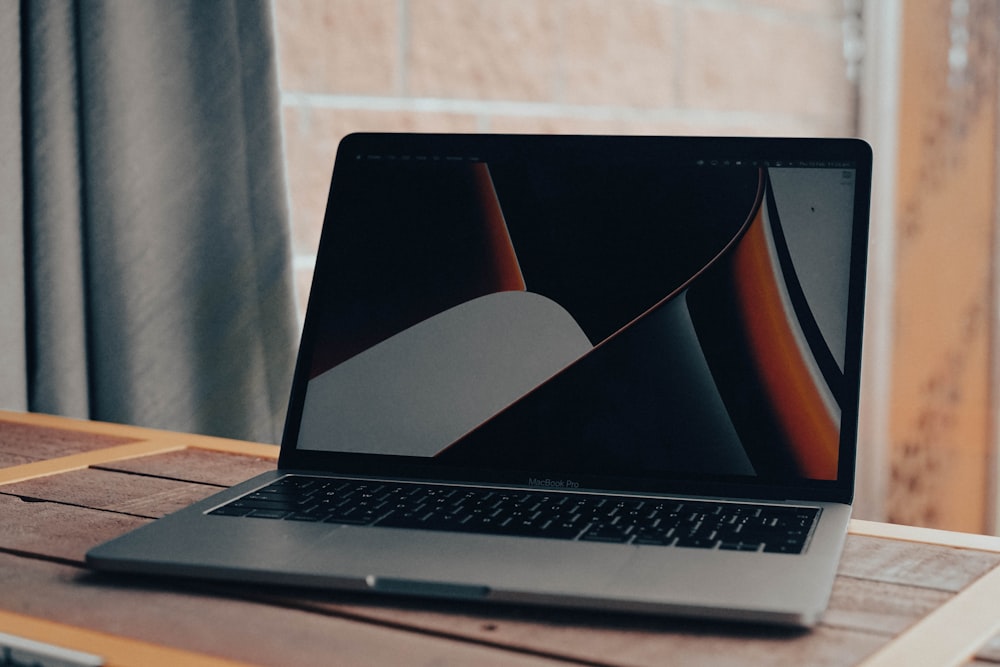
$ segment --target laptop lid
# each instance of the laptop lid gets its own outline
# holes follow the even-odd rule
[[[853,495],[871,159],[870,148],[859,140],[489,135],[356,134],[344,139],[337,153],[279,464],[280,468],[531,486],[743,497],[850,501]]]

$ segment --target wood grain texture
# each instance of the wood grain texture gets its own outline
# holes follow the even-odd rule
[[[963,550],[939,545],[903,542],[888,539],[857,536],[849,536],[841,562],[838,574],[865,580],[899,584],[954,593],[962,589],[1000,563],[1000,554],[973,550]]]
[[[562,656],[573,662],[619,665],[707,664],[714,665],[774,665],[799,664],[854,665],[890,640],[891,636],[824,624],[809,632],[758,626],[533,608],[509,607],[433,602],[422,600],[386,600],[337,595],[308,599],[300,597],[293,603],[302,607],[374,622],[416,628],[438,635],[468,638],[516,649]]]
[[[122,438],[126,441],[145,441],[164,445],[164,449],[186,448],[188,447],[215,451],[257,456],[277,460],[279,448],[273,445],[245,441],[219,437],[168,431],[132,425],[82,420],[47,414],[4,411],[0,409],[0,421],[31,428],[54,429],[60,431],[67,431],[80,436],[96,435],[102,437]]]
[[[55,458],[137,441],[133,438],[96,433],[83,433],[75,430],[50,427],[40,427],[0,418],[0,468]]]
[[[264,605],[243,599],[193,591],[181,586],[162,586],[140,579],[99,577],[70,566],[0,553],[0,581],[3,585],[0,607],[6,610],[143,641],[256,664],[281,666],[342,664],[473,665],[552,665],[551,661],[540,657],[499,650],[469,642],[461,642],[275,605]]]
[[[201,449],[186,449],[166,453],[105,463],[93,467],[107,471],[133,473],[182,481],[228,487],[243,481],[263,472],[275,469],[276,465],[274,460],[260,457],[237,455],[225,455]]]
[[[114,512],[50,502],[27,502],[16,496],[0,494],[0,551],[25,554],[83,565],[85,552],[90,548],[149,522],[147,519]]]
[[[0,485],[9,484],[86,468],[98,464],[110,461],[119,461],[169,451],[173,446],[155,442],[139,441],[98,449],[91,451],[17,465],[0,469]]]
[[[0,486],[0,494],[11,495],[34,501],[49,501],[118,512],[143,517],[158,518],[168,513],[181,509],[218,491],[219,487],[215,486],[93,469],[84,469]]]
[[[829,606],[822,620],[824,626],[841,628],[893,637],[910,627],[921,618],[952,598],[952,594],[944,591],[844,576],[839,576],[835,582]]]
[[[939,607],[922,619],[897,640],[879,650],[868,662],[868,667],[895,667],[899,665],[923,664],[934,665],[955,665],[972,656],[1000,630],[1000,617],[996,613],[996,602],[1000,597],[1000,568],[996,568],[986,574],[960,592],[946,604]]]
[[[852,519],[849,525],[849,533],[854,535],[884,538],[905,542],[914,542],[981,551],[1000,552],[1000,537],[973,533],[963,533],[938,529]]]

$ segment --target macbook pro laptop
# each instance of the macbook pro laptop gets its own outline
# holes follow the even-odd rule
[[[345,138],[338,149],[277,468],[91,550],[87,562],[96,569],[340,590],[809,625],[825,610],[846,534],[854,486],[871,164],[871,149],[860,140],[490,135],[356,134]]]

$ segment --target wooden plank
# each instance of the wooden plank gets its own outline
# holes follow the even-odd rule
[[[37,478],[0,487],[0,493],[35,500],[50,501],[99,509],[115,511],[142,517],[157,518],[187,506],[218,491],[218,487],[201,484],[118,473],[94,469],[82,469],[68,472],[55,476]]]
[[[952,598],[953,593],[932,589],[841,576],[836,579],[829,606],[822,620],[822,625],[881,634],[887,637],[894,637]]]
[[[92,451],[60,457],[42,461],[37,461],[0,469],[0,484],[8,484],[45,476],[49,476],[94,465],[108,461],[113,461],[145,456],[154,453],[168,451],[173,445],[149,442],[135,442],[137,443],[124,444]]]
[[[211,451],[248,455],[276,461],[281,450],[278,446],[251,442],[199,436],[187,443],[189,447]]]
[[[952,547],[854,535],[849,535],[839,570],[841,576],[954,592],[961,590],[969,584],[1000,564],[1000,554],[974,550],[956,549]]]
[[[124,437],[98,433],[82,433],[72,429],[25,424],[0,418],[0,468],[56,458],[128,443],[135,442],[134,438]]]
[[[4,581],[4,594],[0,599],[0,609],[124,638],[220,658],[265,665],[370,664],[552,666],[551,660],[538,656],[355,621],[325,614],[212,594],[193,588],[165,587],[148,578],[111,578],[88,574],[73,567],[0,553],[0,581]]]
[[[86,551],[100,543],[118,536],[149,522],[148,519],[112,512],[51,502],[27,502],[15,496],[0,494],[0,551],[20,553],[69,562],[83,564]]]
[[[928,528],[868,521],[853,519],[850,524],[850,534],[861,535],[905,541],[922,542],[960,548],[1000,552],[1000,537],[988,535],[965,533]]]
[[[870,632],[827,626],[808,631],[728,623],[576,611],[396,599],[389,601],[368,597],[344,595],[318,596],[282,602],[314,609],[324,609],[351,618],[420,629],[438,635],[459,637],[530,652],[557,655],[573,662],[608,665],[657,666],[665,664],[732,665],[783,665],[794,664],[853,665],[888,641],[889,637]]]
[[[131,473],[227,487],[243,481],[263,472],[276,469],[274,459],[238,454],[230,454],[191,448],[171,452],[124,460],[115,460],[94,466],[103,470]]]
[[[889,667],[899,665],[926,664],[944,667],[964,664],[1000,630],[1000,616],[996,613],[997,601],[1000,597],[1000,568],[995,568],[966,588],[947,604],[940,607],[927,616],[890,644],[884,647],[865,663],[866,667]]]
[[[135,439],[147,439],[149,429],[113,423],[66,417],[35,412],[23,412],[0,410],[0,419],[6,422],[41,428],[63,429],[73,431],[77,433],[94,433],[102,435]]]
[[[169,444],[172,448],[191,447],[222,452],[239,453],[267,458],[277,458],[279,448],[274,445],[250,442],[219,437],[168,431],[124,424],[72,419],[65,417],[35,413],[23,413],[0,411],[0,420],[29,427],[47,428],[70,431],[78,435],[88,435],[146,441]]]

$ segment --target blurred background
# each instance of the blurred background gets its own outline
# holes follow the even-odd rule
[[[405,131],[860,136],[874,145],[875,171],[857,517],[974,532],[1000,533],[997,456],[1000,361],[997,254],[1000,4],[992,0],[343,0],[273,0],[297,301],[303,313],[337,141],[352,131]]]
[[[7,158],[0,166],[0,407],[268,442],[280,440],[301,316],[307,299],[334,155],[339,138],[353,131],[400,131],[859,136],[873,144],[875,161],[856,517],[1000,535],[1000,240],[997,233],[1000,214],[1000,3],[995,0],[180,0],[169,3],[36,1],[0,4],[0,145]]]

